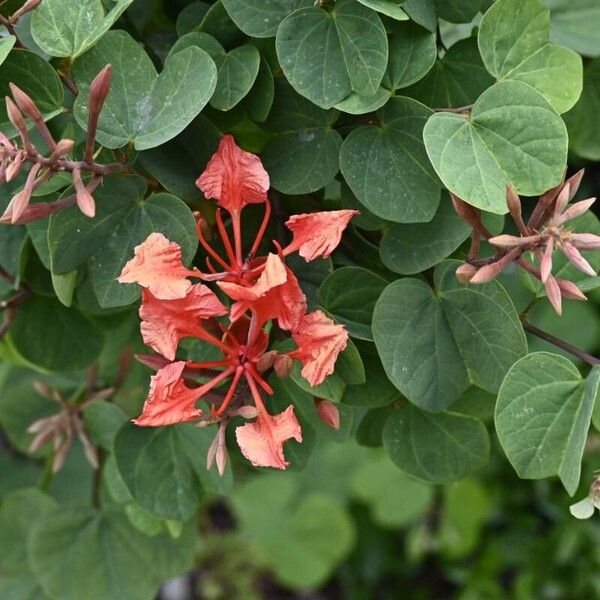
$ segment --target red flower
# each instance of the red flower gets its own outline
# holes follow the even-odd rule
[[[155,232],[149,235],[147,239],[134,249],[134,257],[124,267],[117,281],[121,283],[137,283],[148,290],[158,299],[166,300],[184,298],[192,284],[186,277],[192,276],[198,277],[199,273],[188,269],[181,263],[181,249],[178,244],[171,242],[163,235]]]
[[[184,298],[171,300],[159,300],[148,290],[143,290],[142,303],[139,313],[141,320],[141,332],[145,344],[170,360],[174,360],[179,342],[183,337],[204,337],[206,332],[200,325],[200,321],[206,319],[223,315],[228,313],[226,308],[209,288],[201,284],[191,286]]]
[[[221,140],[217,151],[209,161],[205,170],[196,181],[196,185],[204,194],[208,198],[216,199],[219,205],[231,213],[238,212],[248,203],[261,203],[266,201],[270,183],[268,174],[264,169],[260,160],[256,155],[244,151],[239,148],[231,135],[225,135]]]
[[[285,256],[296,250],[308,262],[320,257],[327,258],[338,245],[342,234],[353,216],[360,213],[355,210],[339,210],[333,211],[294,215],[287,220],[286,225],[294,234],[293,240],[284,251]]]
[[[286,410],[278,415],[272,416],[265,411],[260,411],[255,422],[246,424],[236,429],[236,438],[243,455],[255,466],[285,469],[289,464],[285,459],[283,452],[283,443],[292,438],[299,442],[303,440],[300,426],[294,414],[294,407],[290,405]]]
[[[288,355],[299,360],[303,363],[302,375],[309,382],[311,386],[315,386],[323,382],[327,376],[333,373],[335,363],[340,352],[344,350],[347,344],[348,336],[346,329],[341,325],[336,324],[319,310],[305,315],[298,330],[292,332],[292,336],[299,348]]]

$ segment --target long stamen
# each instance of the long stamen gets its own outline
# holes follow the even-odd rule
[[[235,250],[235,254],[237,266],[237,269],[240,270],[243,264],[242,253],[241,227],[240,218],[240,212],[235,210],[232,214],[232,219],[234,238]]]
[[[197,337],[214,345],[223,350],[226,354],[231,355],[235,355],[237,351],[236,349],[229,346],[206,331],[200,327],[197,332]]]
[[[186,365],[187,368],[194,369],[215,368],[223,366],[227,366],[231,364],[229,360],[222,360],[220,361],[193,362],[188,362]]]
[[[201,398],[201,396],[212,389],[228,377],[235,371],[235,367],[232,366],[225,370],[214,378],[208,382],[199,387],[195,390],[198,394],[198,398]]]
[[[239,381],[241,377],[244,372],[244,368],[242,366],[238,366],[235,373],[234,377],[228,391],[221,405],[217,410],[213,411],[214,416],[217,417],[223,414],[223,413],[227,408],[231,401],[237,388]]]
[[[222,217],[221,210],[219,207],[216,212],[216,221],[220,236],[222,240],[229,259],[232,265],[236,263],[236,258],[228,235],[223,222]]]
[[[270,203],[267,198],[265,205],[265,212],[264,217],[253,244],[250,251],[249,256],[252,257],[255,255],[261,242],[263,238],[270,218],[271,212],[271,207]]]
[[[206,251],[226,270],[230,270],[230,266],[222,259],[210,245],[206,240],[202,231],[201,226],[197,226],[197,232],[198,238],[201,244]]]
[[[273,394],[273,390],[268,384],[260,375],[256,370],[252,363],[248,362],[244,365],[246,370],[250,373],[255,380],[260,386],[267,394],[271,395]]]
[[[210,257],[206,257],[205,261],[208,269],[211,274],[217,274],[217,272],[216,270],[210,261]]]
[[[256,406],[257,410],[264,412],[267,412],[259,392],[257,388],[252,375],[245,369],[244,375],[248,384]]]

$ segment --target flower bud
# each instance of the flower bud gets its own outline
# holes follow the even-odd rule
[[[75,145],[75,141],[68,139],[61,139],[56,145],[50,157],[50,160],[55,160],[70,153],[73,149]]]
[[[274,369],[277,376],[281,378],[285,378],[289,376],[292,370],[294,365],[294,361],[286,354],[279,354],[274,361]]]
[[[328,400],[315,398],[315,406],[320,419],[327,425],[337,430],[340,428],[340,417],[339,412],[335,404]]]
[[[5,99],[8,118],[12,124],[18,131],[26,147],[30,147],[30,143],[26,125],[22,113],[13,101],[7,96]]]
[[[279,352],[272,350],[261,355],[256,364],[256,367],[259,373],[263,373],[272,367]]]
[[[19,109],[34,121],[43,120],[43,116],[30,96],[13,83],[8,83],[15,102]]]
[[[76,193],[76,198],[77,204],[83,214],[91,218],[95,217],[95,200],[83,182],[81,176],[80,170],[76,168],[72,171],[73,181]]]
[[[25,153],[23,151],[19,151],[8,166],[6,170],[6,181],[8,182],[15,178],[19,174],[23,162],[25,157]]]
[[[473,276],[474,276],[478,269],[474,266],[468,263],[466,263],[461,265],[457,268],[455,273],[457,280],[461,283],[466,284],[470,283]]]
[[[90,85],[88,107],[89,114],[97,116],[99,115],[110,90],[111,84],[112,68],[111,64],[107,64],[96,76]]]

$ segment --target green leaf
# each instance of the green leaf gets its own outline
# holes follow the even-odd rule
[[[340,155],[340,164],[343,175],[358,200],[377,216],[393,221],[407,223],[428,221],[432,219],[440,200],[441,186],[431,167],[421,140],[424,125],[431,112],[426,106],[408,98],[393,98],[378,113],[380,126],[365,126],[354,129],[344,141]]]
[[[444,410],[458,398],[471,382],[491,392],[497,392],[507,371],[527,350],[524,332],[513,304],[502,286],[496,282],[475,286],[461,284],[456,280],[454,272],[459,262],[448,261],[436,267],[434,272],[435,290],[421,280],[410,278],[401,279],[387,286],[376,305],[372,325],[375,342],[387,375],[397,388],[413,403],[423,409],[435,412]]]
[[[427,482],[443,484],[458,480],[486,464],[489,458],[490,442],[488,433],[484,425],[479,419],[451,413],[430,414],[414,406],[409,405],[390,414],[383,431],[383,441],[386,451],[398,468],[407,474]]]
[[[231,18],[239,28],[246,34],[253,37],[260,38],[275,36],[280,23],[290,14],[298,8],[314,6],[313,0],[222,0],[223,5]]]
[[[372,340],[371,323],[373,311],[376,301],[388,282],[378,275],[366,269],[358,267],[343,267],[337,269],[324,280],[319,289],[319,297],[321,305],[334,317],[336,321],[346,326],[349,334],[353,337],[366,340]]]
[[[188,536],[184,543],[172,540],[167,534],[151,537],[145,536],[132,526],[124,514],[113,510],[96,511],[89,508],[78,508],[66,511],[61,507],[41,518],[33,530],[29,547],[29,556],[32,569],[46,593],[52,597],[67,600],[79,600],[90,597],[90,589],[93,598],[125,598],[133,600],[151,600],[164,580],[180,575],[192,567],[194,551],[193,537]]]
[[[78,275],[77,271],[72,271],[64,274],[57,274],[51,273],[52,284],[55,293],[60,302],[66,307],[70,307],[72,304],[74,292],[77,284]]]
[[[401,3],[402,0],[357,0],[362,4],[372,9],[396,20],[403,21],[407,20],[410,17],[402,10]]]
[[[469,23],[481,9],[484,0],[434,0],[436,13],[439,18],[454,23]]]
[[[581,94],[582,84],[582,58],[569,49],[549,43],[549,33],[550,29],[549,12],[539,0],[498,0],[485,14],[479,27],[478,42],[482,58],[489,72],[496,77],[498,81],[521,81],[541,92],[559,113],[569,110],[576,102]]]
[[[40,369],[48,371],[75,371],[91,365],[98,357],[103,348],[104,340],[102,332],[94,323],[75,308],[66,309],[57,299],[33,295],[20,305],[10,329],[9,337],[17,351],[28,361]]]
[[[132,142],[138,151],[158,146],[171,139],[182,131],[204,107],[212,95],[217,82],[216,67],[208,54],[194,46],[181,50],[168,58],[159,76],[152,62],[141,46],[128,33],[121,31],[110,31],[90,50],[76,61],[73,67],[73,75],[80,91],[74,106],[75,118],[82,128],[86,128],[88,112],[89,85],[98,72],[109,62],[113,69],[111,90],[100,116],[97,138],[99,143],[110,148],[117,148]]]
[[[385,31],[377,13],[351,0],[339,0],[329,12],[317,7],[302,8],[289,15],[281,24],[277,32],[276,45],[278,58],[284,73],[292,86],[302,95],[323,108],[330,108],[345,98],[353,91],[361,95],[370,96],[377,92],[387,65],[388,47]]]
[[[112,451],[114,439],[118,431],[127,420],[127,416],[117,404],[101,400],[96,400],[85,408],[83,415],[86,429],[93,441],[107,451]]]
[[[442,58],[436,60],[434,65],[424,78],[405,90],[405,94],[418,100],[431,107],[444,108],[457,108],[473,104],[484,91],[494,83],[494,79],[486,70],[481,59],[475,38],[469,38],[460,41],[449,48]]]
[[[389,61],[383,83],[386,88],[394,90],[407,87],[423,78],[435,63],[437,56],[437,50],[435,34],[411,22],[396,25],[389,38]]]
[[[600,383],[600,369],[596,366],[584,380],[576,367],[567,358],[539,351],[522,358],[509,371],[500,389],[496,406],[495,421],[498,438],[508,458],[520,477],[530,479],[537,479],[558,475],[568,493],[572,496],[577,490],[580,478],[582,458],[593,409]]]
[[[245,105],[249,117],[256,122],[264,122],[268,117],[273,104],[275,91],[273,74],[270,66],[267,60],[261,56],[260,61],[259,70],[254,84],[247,97]]]
[[[322,110],[297,94],[283,77],[275,80],[275,98],[269,117],[264,126],[274,134],[262,153],[262,159],[265,167],[269,174],[272,187],[286,194],[300,194],[313,192],[323,187],[333,179],[339,170],[339,153],[342,141],[340,134],[331,127],[339,115],[336,110]]]
[[[216,38],[219,42],[228,47],[234,45],[242,36],[239,29],[231,19],[225,9],[221,0],[217,0],[208,10],[196,30],[202,32],[209,34]]]
[[[564,173],[568,140],[565,125],[546,100],[531,87],[521,82],[512,81],[497,84],[485,91],[475,103],[469,117],[458,114],[439,112],[430,117],[424,129],[425,146],[434,168],[447,188],[465,201],[484,210],[498,214],[506,213],[506,187],[510,184],[522,195],[531,196],[540,194],[559,183]]]
[[[596,57],[600,55],[600,38],[597,33],[600,28],[600,5],[594,0],[543,0],[544,4],[550,9],[550,37],[551,41],[570,48],[584,55]]]
[[[405,0],[403,4],[403,9],[413,21],[430,31],[435,32],[438,23],[434,4],[434,0]]]
[[[373,96],[362,96],[353,92],[342,101],[335,104],[335,108],[343,112],[350,114],[364,114],[372,112],[382,107],[389,99],[392,95],[391,91],[381,86]]]
[[[198,428],[193,425],[185,424],[170,427],[146,428],[127,423],[118,431],[114,444],[114,451],[119,471],[133,498],[142,507],[154,514],[168,519],[187,520],[198,507],[203,488],[212,491],[223,491],[231,482],[230,470],[221,480],[215,470],[207,471],[205,467],[206,453],[216,431]]]
[[[219,110],[225,111],[229,110],[239,103],[250,91],[258,74],[260,62],[260,54],[254,46],[246,45],[234,48],[223,56],[217,61],[218,73],[218,81],[210,102],[211,106]]]
[[[75,58],[83,53],[97,42],[112,26],[134,0],[115,0],[106,15],[102,0],[79,0],[75,2],[68,0],[45,0],[33,13],[31,20],[31,33],[34,40],[40,48],[50,56]]]
[[[12,35],[7,36],[0,39],[0,64],[2,64],[8,56],[16,41],[16,37]]]
[[[50,64],[34,53],[24,49],[13,49],[4,60],[0,69],[0,93],[4,96],[11,95],[9,83],[13,83],[23,90],[33,99],[46,120],[50,119],[63,111],[62,105],[64,93],[62,84],[55,70]],[[12,135],[15,131],[8,119],[4,102],[0,106],[0,126],[4,132],[8,132]]]
[[[419,273],[439,263],[455,251],[469,236],[471,229],[455,212],[448,197],[444,194],[438,211],[430,222],[414,224],[393,224],[385,230],[380,243],[380,253],[381,259],[387,268],[397,273],[405,275]]]
[[[433,499],[433,488],[421,482],[405,476],[397,469],[388,457],[383,454],[378,454],[374,459],[359,465],[356,471],[352,475],[351,484],[353,495],[360,500],[368,504],[375,523],[388,528],[402,528],[423,517],[430,509]]]

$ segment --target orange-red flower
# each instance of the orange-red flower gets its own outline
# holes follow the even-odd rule
[[[227,310],[212,290],[201,284],[197,284],[190,287],[184,298],[169,300],[159,300],[148,290],[143,290],[142,301],[139,313],[141,320],[141,332],[145,344],[170,360],[174,360],[179,342],[184,337],[198,337],[203,338],[206,333],[199,322],[203,320],[227,314]]]
[[[192,284],[186,277],[193,276],[198,277],[199,273],[188,269],[182,264],[181,249],[179,245],[168,240],[163,234],[155,232],[149,235],[147,239],[134,249],[134,258],[127,262],[117,280],[121,283],[137,283],[148,290],[158,299],[167,300],[186,297],[185,296]]]
[[[333,373],[335,363],[340,352],[345,349],[348,339],[348,333],[342,325],[336,324],[320,310],[316,310],[303,318],[298,330],[292,332],[292,337],[299,348],[288,355],[301,361],[303,365],[302,375],[313,387],[324,381],[327,376]]]
[[[293,239],[289,246],[283,251],[286,255],[296,251],[308,262],[320,257],[327,258],[339,244],[343,232],[354,215],[360,214],[355,210],[339,210],[295,215],[289,218],[285,225],[293,232]]]
[[[294,407],[290,405],[285,411],[279,414],[272,416],[265,411],[260,411],[255,422],[246,424],[236,429],[236,438],[243,455],[255,466],[285,469],[289,464],[285,459],[283,451],[283,443],[292,438],[299,442],[303,441],[301,429],[294,413]]]
[[[269,177],[258,157],[239,148],[231,135],[225,135],[221,140],[217,151],[210,160],[206,168],[197,180],[196,184],[206,197],[217,200],[218,205],[230,212],[239,212],[247,203],[258,203],[265,202],[270,184]]]

